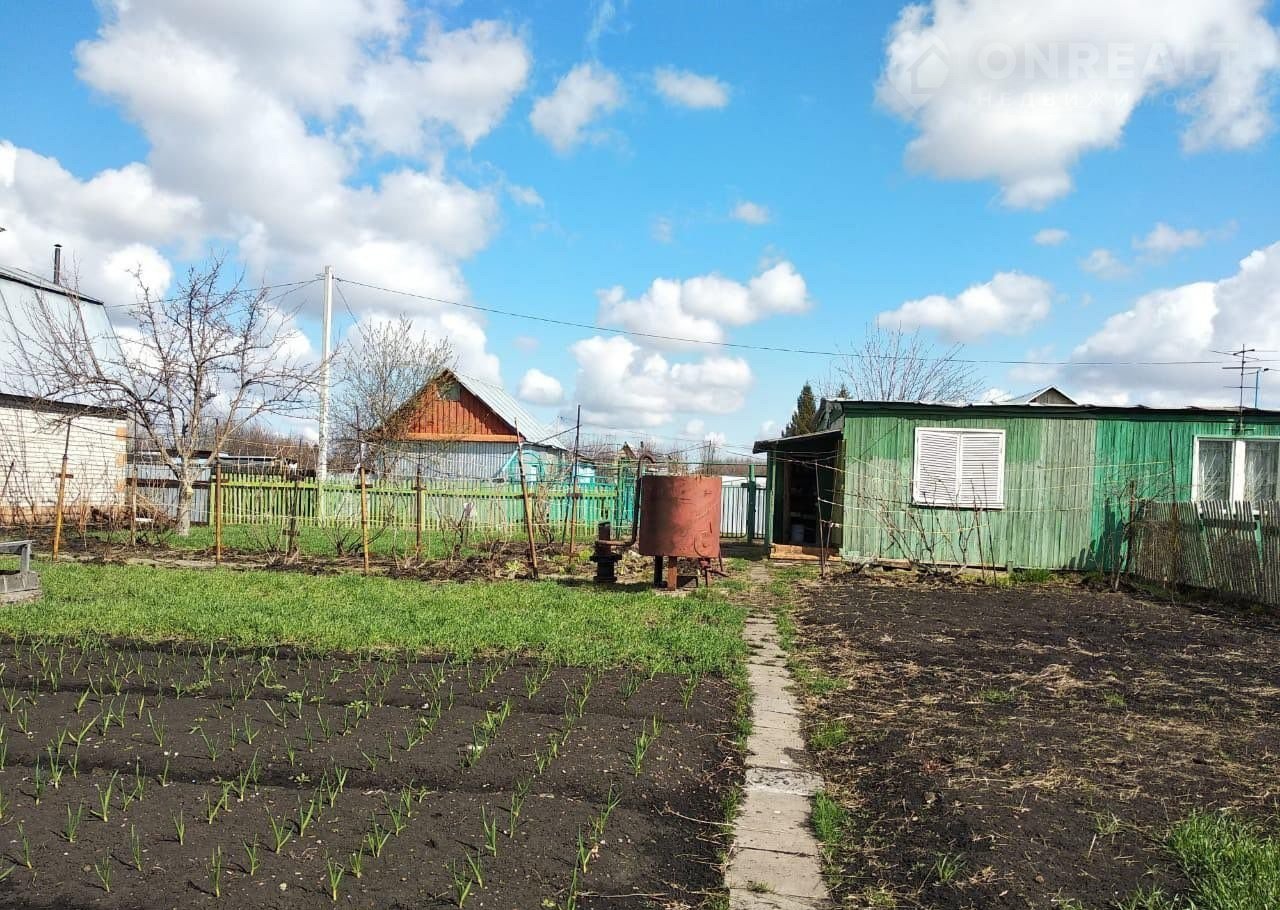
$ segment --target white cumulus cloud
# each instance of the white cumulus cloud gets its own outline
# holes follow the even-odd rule
[[[1143,403],[1157,406],[1210,405],[1234,405],[1239,396],[1228,388],[1222,367],[1231,361],[1214,352],[1232,350],[1243,343],[1261,350],[1280,350],[1280,243],[1254,251],[1241,261],[1237,273],[1218,281],[1201,281],[1145,293],[1128,308],[1107,318],[1100,328],[1071,352],[1069,365],[1059,368],[1051,378],[1078,400],[1123,405]],[[1144,365],[1140,361],[1183,361],[1172,365]],[[1263,382],[1263,407],[1268,405],[1268,383]],[[1272,408],[1280,404],[1273,393],[1269,401]],[[1202,365],[1188,365],[1185,361],[1208,361]]]
[[[619,326],[632,331],[653,333],[701,342],[719,342],[725,339],[725,327],[746,325],[774,315],[803,313],[811,306],[805,280],[791,262],[783,261],[770,266],[744,283],[714,273],[682,280],[661,278],[655,280],[641,296],[629,299],[621,285],[598,291],[599,317],[603,324]],[[685,342],[654,340],[653,345],[671,348],[685,347]]]
[[[552,92],[536,101],[530,115],[530,122],[536,132],[548,141],[561,154],[569,152],[588,138],[588,128],[599,118],[619,108],[625,99],[621,82],[614,73],[594,62],[585,62],[576,66],[561,78]]]
[[[766,206],[753,202],[744,200],[736,204],[731,211],[731,217],[744,223],[757,226],[767,224],[771,219],[771,213]]]
[[[521,399],[534,405],[552,406],[561,404],[564,399],[564,392],[562,384],[555,378],[536,368],[531,368],[525,373],[520,382],[518,394]]]
[[[876,322],[881,326],[891,328],[901,327],[906,330],[932,329],[951,342],[973,342],[993,334],[1022,335],[1047,317],[1051,308],[1053,289],[1048,282],[1040,278],[1016,272],[1003,272],[995,275],[990,281],[970,287],[954,297],[935,295],[906,302],[897,309],[879,314]]]
[[[1113,280],[1121,278],[1130,273],[1130,267],[1123,262],[1111,251],[1105,248],[1097,248],[1079,262],[1082,270],[1096,277],[1106,280]]]
[[[657,90],[667,103],[677,106],[695,109],[716,109],[725,107],[729,102],[730,91],[728,85],[720,79],[670,67],[660,67],[654,71],[654,82]]]
[[[327,262],[345,279],[385,284],[392,274],[396,285],[430,296],[466,301],[470,297],[460,264],[486,246],[498,226],[500,186],[473,186],[448,172],[445,151],[454,144],[471,146],[498,125],[526,84],[532,58],[522,34],[508,23],[484,19],[450,30],[428,15],[423,28],[401,0],[330,0],[321,17],[307,0],[281,0],[269,4],[240,0],[211,4],[152,0],[103,0],[99,32],[76,46],[77,76],[137,125],[148,145],[146,159],[78,180],[51,158],[0,143],[0,214],[7,231],[0,234],[0,260],[46,272],[51,243],[62,241],[86,291],[128,300],[127,271],[140,265],[153,291],[169,281],[172,260],[199,257],[208,246],[233,250],[253,278],[283,281],[310,277]],[[344,286],[345,299],[358,316],[407,312],[428,331],[449,334],[467,373],[494,378],[499,370],[480,320],[427,301]],[[370,181],[369,164],[394,152],[396,165]],[[320,294],[309,288],[284,302],[317,307]]]
[[[1034,235],[1033,239],[1036,244],[1042,246],[1058,246],[1065,242],[1069,237],[1069,233],[1065,229],[1053,228],[1046,228],[1039,231]]]
[[[742,358],[713,355],[689,362],[671,362],[663,354],[646,349],[627,338],[594,336],[575,343],[569,349],[577,364],[576,397],[583,407],[584,420],[597,426],[624,429],[659,427],[679,414],[728,414],[743,408],[753,382],[751,367]]]
[[[1168,0],[1157,5],[1133,0],[1038,0],[1034,3],[1011,3],[1006,0],[930,0],[905,6],[890,34],[877,96],[881,104],[918,128],[907,150],[908,165],[945,179],[996,180],[1007,206],[1039,208],[1071,191],[1073,166],[1087,153],[1116,146],[1139,104],[1156,97],[1174,97],[1185,121],[1181,142],[1189,152],[1213,147],[1236,149],[1256,145],[1272,128],[1268,87],[1280,66],[1280,34],[1268,20],[1261,0]]]
[[[1183,250],[1203,246],[1209,239],[1204,232],[1194,228],[1179,230],[1161,221],[1145,237],[1134,239],[1134,249],[1159,257],[1170,256]]]

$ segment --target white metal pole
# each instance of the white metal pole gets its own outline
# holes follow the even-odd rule
[[[323,485],[327,477],[327,458],[329,445],[330,427],[329,409],[330,405],[330,353],[331,347],[332,313],[333,267],[326,264],[324,269],[321,364],[320,380],[321,390],[319,416],[319,434],[316,467],[317,495],[319,517],[324,518],[324,504]]]

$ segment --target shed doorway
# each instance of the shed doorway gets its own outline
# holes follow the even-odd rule
[[[769,452],[773,470],[774,489],[770,544],[771,555],[778,558],[828,558],[837,556],[841,546],[841,509],[839,505],[839,460],[840,434],[835,431],[776,440]]]

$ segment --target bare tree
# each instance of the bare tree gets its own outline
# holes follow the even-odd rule
[[[281,309],[263,289],[245,287],[242,274],[230,278],[225,256],[215,255],[203,266],[191,268],[170,297],[158,297],[135,272],[139,294],[127,310],[120,338],[92,338],[82,319],[50,304],[37,293],[27,320],[35,333],[24,338],[22,370],[39,397],[121,410],[134,430],[137,442],[151,450],[152,457],[171,471],[177,484],[176,533],[189,534],[194,492],[206,452],[218,452],[229,437],[260,417],[298,414],[312,403],[319,365],[290,350],[297,333],[291,321],[295,311]]]
[[[917,331],[908,334],[900,327],[892,329],[870,325],[859,348],[843,357],[834,367],[851,398],[870,401],[924,401],[947,402],[972,401],[983,391],[983,381],[973,365],[960,359],[962,348],[958,344],[940,351]]]
[[[349,445],[363,443],[372,449],[375,457],[387,446],[403,436],[405,424],[414,414],[414,405],[427,397],[444,393],[444,374],[455,367],[455,357],[448,339],[434,340],[415,330],[410,319],[403,316],[396,320],[361,322],[355,336],[339,355],[334,400],[335,420],[341,439]]]

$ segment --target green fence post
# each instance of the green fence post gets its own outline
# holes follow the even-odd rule
[[[746,514],[746,541],[748,545],[754,544],[754,529],[756,518],[756,484],[754,464],[749,464],[747,471],[747,482],[746,489],[747,493]]]

